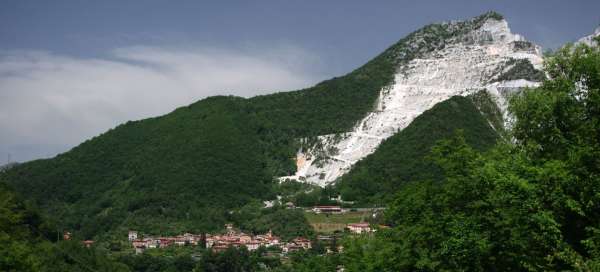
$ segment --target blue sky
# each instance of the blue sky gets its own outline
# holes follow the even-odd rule
[[[299,1],[20,1],[5,0],[0,3],[0,127],[0,165],[9,152],[16,161],[52,156],[125,121],[163,114],[209,95],[230,94],[245,96],[305,87],[332,76],[343,74],[361,65],[407,34],[429,23],[473,17],[489,10],[498,11],[506,17],[513,32],[521,34],[546,48],[553,48],[591,33],[600,22],[600,1]]]
[[[338,72],[343,72],[363,63],[408,33],[426,24],[446,20],[470,18],[489,10],[495,10],[505,15],[514,31],[545,47],[555,47],[590,33],[600,22],[600,1],[591,0],[579,1],[398,1],[170,1],[50,1],[4,0],[0,5],[0,49],[39,49],[79,56],[101,56],[112,48],[133,45],[167,45],[177,44],[190,45],[207,44],[213,46],[239,47],[260,46],[266,43],[290,43],[309,50],[328,60],[330,67]]]

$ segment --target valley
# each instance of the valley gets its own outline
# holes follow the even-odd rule
[[[355,70],[307,88],[251,97],[211,96],[161,116],[125,122],[57,156],[1,167],[0,175],[0,270],[13,271],[374,271],[596,271],[600,266],[600,160],[600,84],[600,31],[554,51],[542,54],[541,47],[510,31],[507,20],[497,12],[488,12],[470,19],[429,24],[407,35]]]

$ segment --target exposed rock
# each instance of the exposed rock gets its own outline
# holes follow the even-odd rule
[[[469,21],[447,23],[435,26],[444,30],[439,33],[460,33],[440,40],[428,37],[428,33],[418,32],[407,45],[414,52],[416,47],[428,47],[428,50],[416,50],[416,58],[403,62],[399,62],[394,84],[383,89],[373,111],[369,113],[349,132],[338,135],[324,135],[319,137],[317,144],[297,153],[298,169],[294,176],[281,177],[281,179],[294,179],[324,186],[333,182],[342,175],[348,172],[353,164],[375,151],[382,141],[408,126],[413,119],[436,104],[456,95],[469,95],[485,88],[489,92],[507,120],[506,111],[508,94],[525,87],[538,86],[537,82],[518,73],[522,78],[510,77],[510,81],[500,77],[512,68],[512,64],[525,61],[538,71],[542,65],[541,47],[524,40],[522,36],[511,33],[506,21],[496,16],[486,16],[482,22]],[[398,56],[402,57],[406,54],[399,51]],[[463,28],[467,31],[461,32],[458,28]],[[433,44],[428,44],[426,40],[431,40]]]

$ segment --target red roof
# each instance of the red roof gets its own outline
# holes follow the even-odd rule
[[[293,241],[298,242],[310,242],[310,240],[306,238],[302,237],[298,237],[294,239],[293,240]]]

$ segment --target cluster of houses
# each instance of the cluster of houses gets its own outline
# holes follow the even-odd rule
[[[214,251],[220,252],[232,247],[238,248],[243,246],[252,251],[257,249],[262,246],[265,247],[280,247],[283,253],[286,253],[302,249],[311,249],[311,241],[302,237],[298,237],[287,243],[282,242],[280,238],[273,235],[270,230],[267,234],[255,235],[251,235],[234,230],[233,224],[226,224],[226,234],[201,234],[201,235],[186,233],[182,235],[167,237],[139,237],[137,231],[129,231],[128,238],[137,253],[142,253],[145,249],[156,248],[163,248],[174,245],[178,246],[193,245],[201,245],[204,243],[205,248],[210,248]]]
[[[87,247],[85,248],[90,248],[94,243],[94,241],[92,240],[85,240],[83,241],[82,242],[83,246]],[[71,240],[72,233],[68,231],[64,231],[63,234],[63,240]]]

